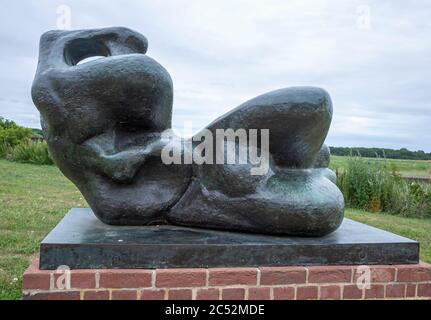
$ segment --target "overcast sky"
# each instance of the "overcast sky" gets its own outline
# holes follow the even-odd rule
[[[71,29],[80,29],[113,26],[126,26],[144,34],[149,40],[148,54],[162,64],[170,73],[174,83],[174,128],[182,128],[184,121],[191,121],[195,132],[227,111],[247,100],[268,91],[288,86],[307,85],[324,87],[330,94],[334,105],[334,116],[327,143],[336,146],[367,146],[431,150],[431,1],[334,1],[284,1],[238,1],[234,0],[218,1],[112,1],[27,1],[19,0],[3,5],[0,14],[0,115],[25,126],[39,127],[39,115],[31,100],[30,89],[37,63],[39,37],[45,31],[67,26],[61,5],[67,5],[71,11]]]

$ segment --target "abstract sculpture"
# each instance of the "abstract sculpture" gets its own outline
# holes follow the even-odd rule
[[[335,174],[328,169],[329,151],[324,142],[332,119],[332,104],[329,96],[323,89],[308,87],[296,87],[272,91],[248,101],[211,123],[205,132],[216,134],[218,129],[269,130],[269,148],[265,151],[261,144],[247,145],[247,149],[259,152],[269,151],[268,170],[262,174],[252,175],[249,170],[256,165],[250,161],[238,164],[219,163],[180,163],[165,164],[161,156],[165,147],[184,156],[186,151],[182,146],[186,144],[196,150],[197,142],[190,139],[166,139],[163,133],[171,127],[173,95],[172,81],[167,71],[154,60],[146,55],[147,38],[127,28],[116,28],[70,31],[49,31],[41,37],[39,63],[32,89],[33,100],[41,114],[41,123],[51,154],[59,168],[80,190],[96,215],[105,223],[117,225],[139,225],[168,224],[284,235],[321,236],[336,230],[343,220],[344,206],[343,196],[335,184]],[[243,146],[239,140],[223,140],[222,149],[232,148],[237,156]],[[93,56],[105,56],[101,59],[77,65],[84,59]]]

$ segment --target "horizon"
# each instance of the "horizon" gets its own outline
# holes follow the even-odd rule
[[[364,146],[350,146],[342,145],[344,146],[326,145],[330,148],[347,148],[351,149],[360,148],[370,148],[382,149],[387,149],[397,151],[404,149],[405,149],[412,152],[419,152],[421,151],[426,153],[427,154],[431,154],[431,150],[430,152],[427,152],[421,149],[411,149],[403,147],[395,149],[391,148],[386,148],[375,146],[368,147]],[[34,130],[43,130],[39,127],[40,128],[29,127],[25,127]],[[5,119],[8,120],[12,120],[10,119]],[[1,114],[0,116],[1,118]]]

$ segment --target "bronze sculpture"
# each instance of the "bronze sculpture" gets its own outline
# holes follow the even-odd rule
[[[261,175],[250,175],[253,163],[229,164],[164,163],[161,158],[162,151],[171,143],[162,134],[171,127],[173,95],[172,81],[167,71],[154,60],[146,55],[147,38],[127,28],[116,27],[103,29],[68,31],[49,31],[41,37],[39,63],[32,89],[33,100],[40,112],[42,127],[52,155],[60,170],[78,187],[97,216],[105,223],[119,225],[139,225],[172,224],[196,227],[245,231],[268,234],[321,236],[336,230],[343,220],[344,206],[343,196],[335,184],[335,174],[328,169],[329,150],[324,143],[332,118],[332,105],[330,97],[322,88],[298,87],[281,89],[264,94],[246,102],[207,126],[207,131],[215,136],[218,129],[269,130],[268,170]],[[236,140],[223,142],[223,149],[231,142],[237,155],[241,146]],[[81,60],[93,56],[104,56],[105,58],[78,65]],[[190,142],[179,139],[171,148]],[[261,145],[246,146],[262,152]],[[191,148],[196,148],[196,143],[191,141]]]

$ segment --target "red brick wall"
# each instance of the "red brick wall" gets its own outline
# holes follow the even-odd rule
[[[70,270],[70,288],[59,289],[57,285],[61,275],[53,271],[39,270],[37,260],[24,272],[23,283],[23,299],[79,299],[83,300],[102,299],[140,299],[144,300],[155,299],[204,299],[208,300],[229,299],[247,300],[260,299],[425,299],[431,299],[431,264],[370,266],[366,274],[370,275],[370,288],[359,288],[356,281],[361,278],[364,267],[352,266],[282,267],[242,268],[188,269],[138,270],[129,269],[109,270]]]

